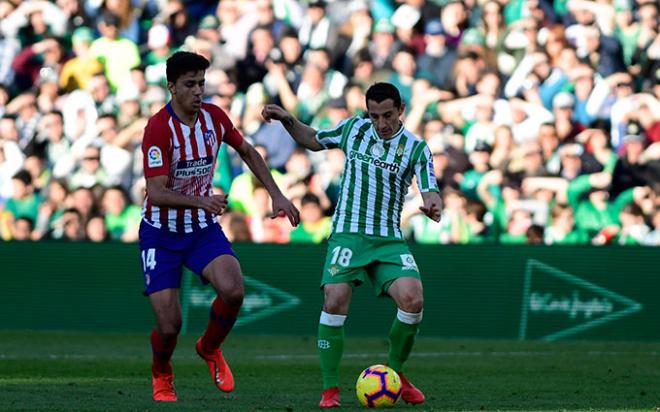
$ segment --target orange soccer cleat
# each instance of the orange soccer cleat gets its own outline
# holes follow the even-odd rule
[[[153,399],[154,401],[171,402],[177,401],[177,395],[175,391],[173,383],[174,375],[170,373],[160,373],[162,374],[152,375]]]
[[[405,378],[405,376],[399,371],[399,376],[401,380],[402,386],[402,392],[401,397],[406,403],[415,404],[420,404],[425,401],[425,397],[423,393]]]
[[[323,391],[321,401],[320,399],[319,407],[324,408],[341,407],[340,398],[340,391],[338,387],[331,387]]]
[[[196,350],[199,356],[206,361],[212,378],[218,389],[225,392],[230,392],[234,390],[235,384],[233,375],[228,365],[223,356],[221,349],[217,349],[212,353],[208,353],[203,350],[201,338],[196,341]]]

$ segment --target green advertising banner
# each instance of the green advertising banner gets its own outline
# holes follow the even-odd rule
[[[660,249],[638,247],[564,247],[476,245],[472,246],[430,246],[412,245],[411,249],[422,273],[425,291],[425,313],[420,334],[428,336],[556,341],[563,339],[598,340],[642,340],[659,341],[660,292]],[[3,287],[0,293],[0,328],[117,331],[147,331],[153,326],[153,316],[147,298],[142,295],[143,284],[137,246],[133,244],[58,243],[54,242],[22,243],[0,243],[0,277]],[[245,278],[245,298],[234,333],[315,335],[322,302],[319,284],[325,251],[324,245],[273,245],[239,244],[235,246]],[[397,311],[390,299],[374,297],[369,285],[355,289],[347,324],[347,335],[385,336]],[[204,330],[215,294],[211,286],[203,286],[196,275],[186,271],[182,280],[183,331],[189,334],[197,334]]]
[[[519,339],[540,339],[550,341],[561,339],[641,311],[643,307],[642,304],[612,291],[534,259],[529,259],[526,266],[521,314]]]

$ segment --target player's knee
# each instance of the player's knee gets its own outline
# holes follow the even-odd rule
[[[241,285],[240,287],[236,287],[224,293],[223,299],[225,303],[231,306],[238,306],[242,305],[244,297],[244,289]]]
[[[420,294],[412,293],[406,293],[401,297],[400,302],[400,309],[410,313],[418,313],[422,311],[424,302],[423,298]]]
[[[338,295],[326,294],[324,302],[323,309],[326,313],[333,314],[344,314],[348,313],[349,300],[342,295]]]
[[[168,340],[173,339],[177,337],[181,329],[181,322],[172,321],[174,322],[168,322],[158,326],[159,333],[164,340]]]
[[[345,306],[336,301],[328,301],[326,300],[323,307],[324,312],[331,314],[342,314],[347,312],[342,308]]]
[[[345,300],[338,297],[326,294],[323,306],[323,311],[330,314],[346,314],[348,311],[348,304]]]

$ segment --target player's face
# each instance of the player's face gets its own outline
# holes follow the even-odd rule
[[[168,86],[173,98],[179,107],[190,112],[197,112],[201,108],[202,98],[204,93],[205,79],[205,70],[187,72],[180,76],[175,83],[169,83]]]
[[[400,123],[399,119],[403,112],[405,107],[402,101],[400,108],[396,108],[392,99],[385,99],[384,101],[378,102],[371,100],[367,101],[368,114],[379,136],[384,139],[387,139],[393,136],[400,128]]]

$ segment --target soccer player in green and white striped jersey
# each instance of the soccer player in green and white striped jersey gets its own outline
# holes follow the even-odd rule
[[[353,117],[340,122],[336,128],[318,132],[300,122],[289,113],[277,105],[265,105],[262,114],[266,121],[279,120],[297,143],[313,151],[338,148],[345,152],[346,157],[338,204],[333,217],[333,230],[329,243],[321,284],[325,297],[319,324],[318,344],[324,390],[319,407],[339,407],[338,368],[343,353],[344,329],[353,287],[370,280],[377,295],[389,295],[399,307],[389,335],[390,341],[388,365],[400,374],[403,386],[402,400],[415,404],[422,403],[425,398],[422,392],[409,382],[402,372],[403,364],[410,354],[422,315],[423,303],[423,290],[418,267],[401,233],[400,217],[405,197],[414,175],[423,199],[422,212],[435,221],[440,221],[440,199],[430,151],[425,142],[405,129],[400,119],[405,108],[397,88],[390,83],[376,83],[369,88],[366,95],[368,118]]]

